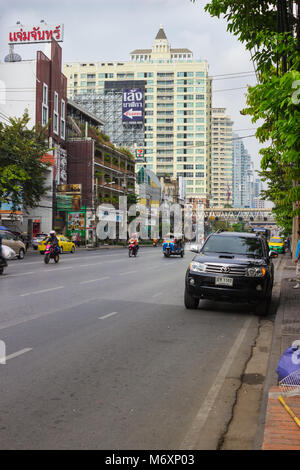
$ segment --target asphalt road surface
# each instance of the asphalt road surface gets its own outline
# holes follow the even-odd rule
[[[249,306],[216,303],[203,301],[197,310],[185,310],[183,300],[185,271],[194,254],[187,252],[183,259],[176,257],[165,259],[159,248],[141,248],[137,258],[129,258],[126,249],[90,251],[61,255],[59,264],[44,265],[42,256],[35,253],[22,260],[12,261],[0,279],[0,339],[6,347],[6,364],[0,364],[0,449],[146,449],[185,449],[216,448],[219,439],[229,419],[240,377],[251,350],[257,331],[259,321]]]

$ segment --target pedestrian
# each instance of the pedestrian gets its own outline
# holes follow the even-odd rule
[[[287,249],[291,254],[291,245],[290,236],[288,236],[286,240],[286,245]]]
[[[292,287],[295,289],[296,289],[300,288],[300,260],[300,230],[296,233],[298,233],[298,240],[294,262],[296,265],[296,282],[297,282],[295,286]]]
[[[81,239],[81,234],[78,232],[76,236],[76,243],[77,247],[80,247]]]

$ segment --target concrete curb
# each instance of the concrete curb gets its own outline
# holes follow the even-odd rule
[[[280,357],[281,343],[281,331],[283,318],[284,308],[280,303],[282,279],[274,286],[273,295],[275,294],[275,318],[273,334],[269,359],[268,364],[267,372],[264,384],[261,408],[259,418],[257,432],[254,441],[253,450],[261,450],[263,445],[266,416],[270,388],[277,385],[278,379],[276,371],[278,361]],[[286,262],[285,258],[281,258],[281,262],[277,270],[281,273],[285,269]]]

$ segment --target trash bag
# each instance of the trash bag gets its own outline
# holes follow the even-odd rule
[[[15,251],[11,248],[5,245],[2,245],[2,255],[4,259],[12,259],[16,257],[16,255]]]
[[[280,358],[278,364],[276,371],[278,375],[278,380],[280,381],[287,377],[287,376],[300,369],[300,352],[299,341],[296,341],[293,345],[288,347],[284,352]]]

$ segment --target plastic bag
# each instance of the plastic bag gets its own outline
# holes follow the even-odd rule
[[[290,346],[285,350],[280,359],[277,367],[276,371],[278,375],[278,380],[280,381],[287,377],[287,376],[300,369],[300,352],[299,341],[295,341],[292,346]]]
[[[2,245],[2,256],[6,259],[12,259],[16,257],[16,255],[15,251],[11,248],[5,245]]]

